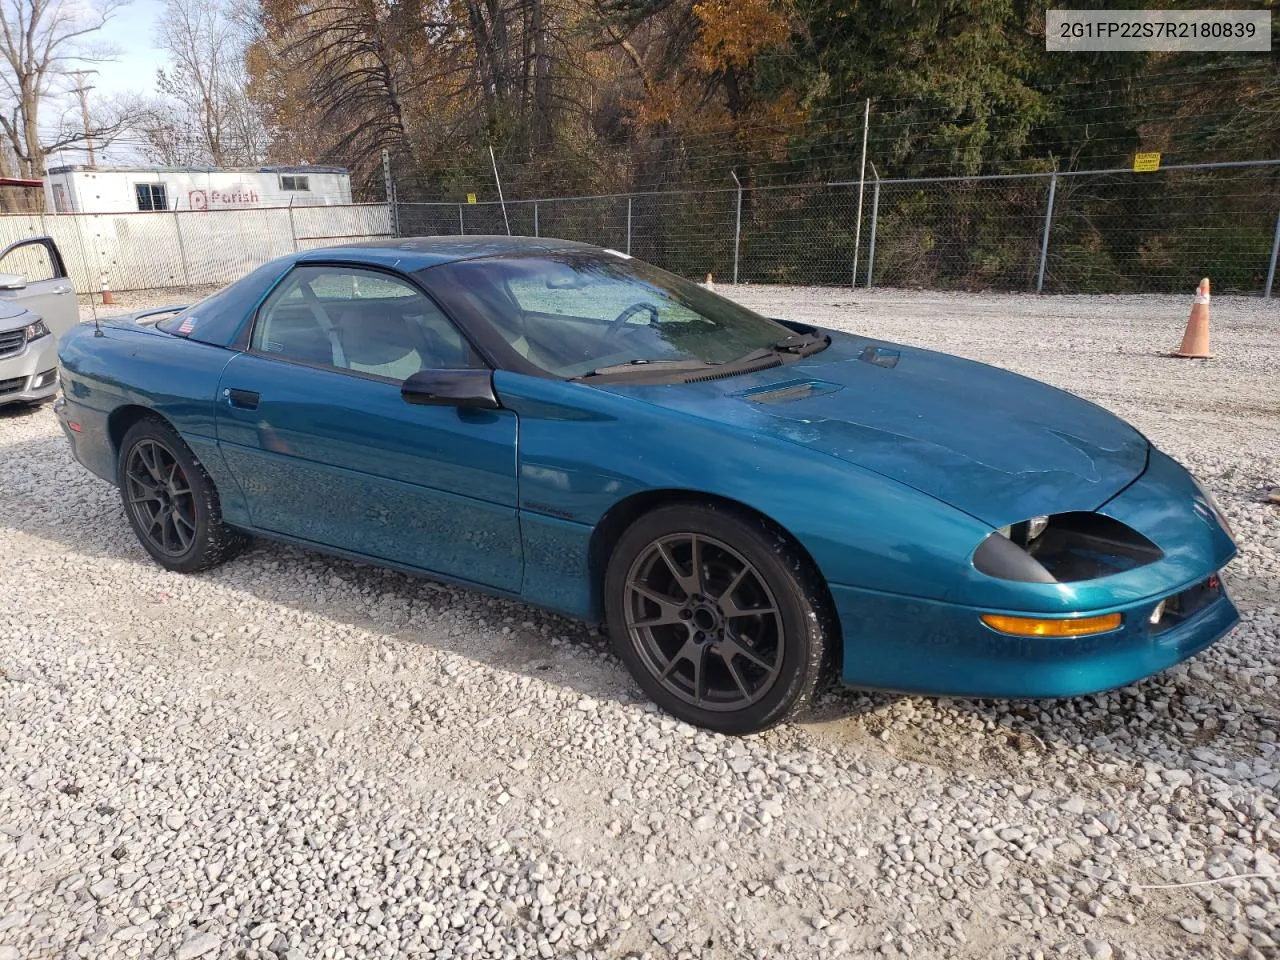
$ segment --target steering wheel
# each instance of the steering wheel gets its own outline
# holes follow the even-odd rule
[[[624,309],[610,324],[604,335],[605,340],[613,339],[621,332],[629,319],[633,316],[641,312],[647,311],[650,315],[649,326],[657,326],[659,309],[656,305],[650,302],[641,301],[632,304]]]

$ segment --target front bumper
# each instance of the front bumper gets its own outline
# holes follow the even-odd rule
[[[57,360],[57,339],[52,336],[45,336],[27,343],[18,353],[0,359],[0,405],[17,402],[38,402],[54,396],[58,387]]]
[[[1225,589],[1197,590],[1234,558],[1236,546],[1188,473],[1173,460],[1153,448],[1146,473],[1098,510],[1146,535],[1162,550],[1162,559],[1125,572],[1078,583],[1036,584],[997,581],[968,570],[968,595],[951,602],[890,595],[837,584],[830,585],[844,635],[843,680],[852,686],[954,696],[1029,697],[1077,696],[1123,686],[1189,658],[1221,638],[1239,622],[1239,616]],[[1062,638],[1012,636],[992,630],[979,620],[983,613],[1049,617],[1089,617],[1120,612],[1123,620],[1116,630],[1082,637]],[[1149,622],[1161,602],[1178,595],[1194,598],[1194,606],[1178,617]]]
[[[1120,628],[1107,633],[1075,638],[1016,637],[999,633],[981,624],[980,609],[931,601],[911,600],[832,585],[832,592],[844,631],[843,681],[852,686],[910,693],[973,697],[1025,698],[1078,696],[1123,686],[1168,668],[1200,652],[1230,631],[1240,619],[1225,589],[1219,589],[1216,598],[1179,623],[1161,628],[1149,622],[1163,596],[1109,609],[1084,611],[1088,615],[1119,612],[1125,617]]]

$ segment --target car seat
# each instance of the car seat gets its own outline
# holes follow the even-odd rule
[[[277,354],[288,359],[309,363],[330,366],[334,365],[333,345],[328,334],[314,315],[308,310],[278,309],[267,319],[260,347],[266,353]]]
[[[371,310],[350,306],[341,312],[335,324],[335,331],[350,369],[400,380],[405,379],[424,368],[423,356],[417,348],[423,341],[402,315],[389,309],[385,304],[375,304]]]

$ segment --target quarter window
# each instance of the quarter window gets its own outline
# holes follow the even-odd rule
[[[137,210],[142,211],[163,211],[168,209],[166,186],[161,184],[150,184],[140,183],[135,185],[135,190],[137,202]]]
[[[256,351],[283,359],[402,382],[420,370],[477,367],[483,366],[459,331],[434,303],[406,281],[375,271],[324,266],[295,268],[264,304],[254,330],[252,345]]]

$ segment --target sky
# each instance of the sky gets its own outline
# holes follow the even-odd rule
[[[119,50],[117,61],[98,65],[99,75],[95,80],[100,92],[106,94],[129,91],[153,92],[155,71],[165,63],[164,54],[155,47],[155,25],[164,8],[163,0],[131,0],[99,34],[99,40]]]
[[[166,57],[155,45],[156,24],[164,8],[164,0],[130,0],[98,34],[85,37],[88,42],[113,48],[117,55],[111,61],[84,65],[99,72],[87,81],[94,87],[90,99],[110,99],[123,92],[150,93],[155,91],[156,70],[165,64]],[[122,140],[99,152],[98,163],[132,163],[138,160],[135,147]],[[42,127],[56,125],[58,115],[79,109],[73,97],[62,97],[55,108],[43,112]],[[87,158],[83,149],[67,149],[50,157],[50,165],[85,163]]]

